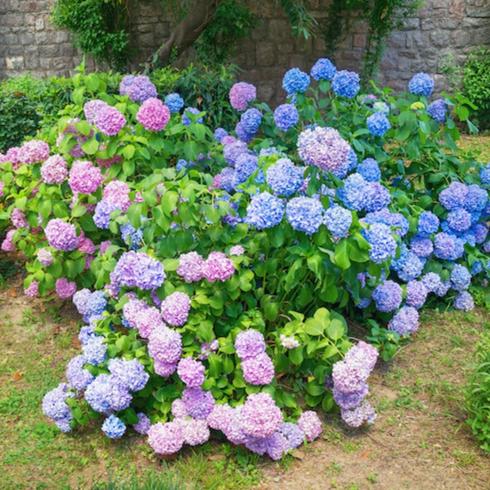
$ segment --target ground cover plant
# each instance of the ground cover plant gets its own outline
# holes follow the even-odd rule
[[[67,364],[66,381],[45,396],[42,410],[64,432],[97,422],[110,439],[118,439],[131,429],[146,436],[157,455],[173,455],[185,445],[202,445],[213,433],[258,454],[278,459],[305,442],[315,440],[323,429],[317,411],[339,411],[344,422],[351,428],[373,423],[377,415],[368,400],[368,378],[380,354],[387,361],[419,326],[419,309],[443,301],[468,312],[476,301],[484,303],[489,264],[487,235],[489,168],[457,150],[457,120],[468,123],[470,103],[458,94],[429,102],[435,84],[429,74],[415,74],[406,94],[396,95],[373,86],[371,94],[360,93],[359,77],[322,58],[312,67],[310,75],[295,68],[285,73],[283,85],[288,101],[274,110],[256,101],[255,86],[241,82],[230,89],[230,104],[241,116],[233,131],[207,128],[202,113],[173,92],[159,100],[155,86],[144,76],[124,77],[118,94],[98,93],[98,99],[85,102],[82,88],[45,140],[34,140],[7,151],[3,158],[4,225],[11,224],[1,249],[22,252],[26,258],[26,295],[53,295],[72,300],[85,323],[79,334],[82,352]],[[363,324],[366,341],[354,339],[346,318]]]

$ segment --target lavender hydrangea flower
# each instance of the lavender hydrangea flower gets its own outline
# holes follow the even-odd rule
[[[419,257],[425,258],[430,256],[433,252],[433,244],[430,238],[426,238],[417,234],[415,237],[413,237],[410,243],[410,251]]]
[[[388,329],[393,331],[397,333],[402,336],[409,335],[417,331],[419,324],[419,318],[418,311],[414,308],[410,306],[404,306],[397,312],[391,320],[388,325]]]
[[[160,287],[166,278],[163,266],[159,261],[141,252],[130,251],[123,254],[119,259],[114,270],[110,275],[111,283],[116,287],[134,287],[146,290],[152,290]]]
[[[156,453],[160,455],[169,455],[174,454],[180,450],[184,443],[184,436],[181,424],[180,424],[175,421],[164,423],[158,423],[151,426],[148,431],[148,440],[149,444]]]
[[[254,357],[242,360],[241,366],[244,378],[247,383],[254,385],[266,385],[270,383],[274,377],[274,366],[269,356],[265,353],[262,353]]]
[[[235,269],[233,263],[224,253],[215,251],[209,254],[208,258],[203,262],[202,271],[203,276],[207,281],[212,282],[218,281],[222,282],[226,281],[235,273]]]
[[[262,193],[254,195],[247,207],[247,213],[245,221],[252,226],[260,230],[274,227],[280,223],[284,214],[284,204],[282,200],[267,192],[262,192]]]
[[[92,292],[86,288],[78,291],[74,294],[72,300],[77,310],[87,323],[92,317],[96,317],[102,314],[106,307],[107,301],[103,292],[101,291],[96,291]]]
[[[225,160],[229,165],[234,166],[238,157],[243,153],[248,153],[248,148],[246,143],[242,141],[236,141],[229,144],[225,144],[223,150],[223,156]]]
[[[190,297],[185,293],[176,291],[165,298],[161,305],[161,311],[163,320],[168,324],[172,326],[181,326],[186,323],[190,309]]]
[[[434,81],[427,73],[420,72],[413,76],[410,80],[408,84],[408,88],[411,94],[418,95],[428,97],[432,94],[434,87]]]
[[[455,299],[453,305],[455,309],[465,311],[471,311],[474,307],[474,302],[473,298],[470,293],[466,291],[461,291]]]
[[[203,420],[207,419],[214,407],[215,403],[214,399],[211,393],[200,388],[194,388],[188,387],[184,390],[182,399],[185,407],[189,415],[190,416],[196,419]]]
[[[228,132],[224,129],[220,127],[218,128],[216,128],[214,132],[214,136],[215,140],[219,143],[221,143],[223,138],[227,136],[228,136]]]
[[[53,420],[60,429],[64,432],[69,432],[71,429],[70,424],[73,418],[73,416],[69,407],[66,403],[66,399],[75,396],[68,389],[67,385],[61,382],[57,387],[46,394],[42,401],[42,410],[45,416]]]
[[[230,102],[233,108],[239,111],[243,111],[246,110],[247,106],[256,99],[256,88],[254,85],[243,82],[238,82],[233,85],[230,91],[229,96]]]
[[[202,271],[204,263],[204,259],[200,255],[195,252],[189,252],[189,253],[181,255],[179,259],[179,265],[176,272],[179,276],[183,278],[185,282],[189,283],[198,281],[203,278],[203,273]]]
[[[268,393],[260,393],[250,395],[241,409],[241,428],[245,435],[252,437],[261,438],[269,437],[280,428],[283,422],[283,418],[280,410],[277,406],[274,401]]]
[[[83,356],[86,363],[90,364],[97,365],[101,364],[105,359],[107,350],[107,344],[105,344],[103,337],[98,336],[89,340],[82,348],[83,352]]]
[[[321,203],[318,199],[307,197],[296,197],[289,201],[286,206],[286,217],[293,229],[310,235],[316,232],[323,222],[323,207]]]
[[[318,81],[323,80],[332,80],[337,71],[335,65],[327,58],[319,58],[316,62],[311,69],[310,74],[313,79]]]
[[[187,386],[191,388],[195,388],[199,387],[204,383],[205,377],[205,370],[204,365],[200,362],[188,357],[181,359],[178,364],[177,369],[177,373],[180,378]]]
[[[254,329],[249,329],[240,332],[237,336],[234,344],[237,355],[242,361],[248,359],[254,358],[265,352],[265,341],[262,333]]]
[[[322,424],[316,412],[312,411],[304,411],[301,415],[297,422],[298,426],[304,434],[307,441],[311,442],[317,438],[318,438],[322,431]]]
[[[276,127],[282,131],[286,132],[297,124],[299,120],[299,114],[297,108],[292,104],[282,104],[277,107],[274,112],[274,120]]]
[[[66,222],[64,220],[56,218],[49,221],[44,231],[49,245],[58,250],[65,251],[71,251],[77,248],[79,240],[76,234],[76,230],[74,225]]]
[[[181,335],[177,332],[168,328],[162,328],[160,329],[155,329],[150,335],[148,345],[148,351],[151,357],[154,359],[168,364],[175,363],[180,359],[182,352],[182,340]]]
[[[203,444],[209,440],[210,434],[209,428],[205,420],[196,420],[191,418],[187,418],[182,420],[181,426],[183,431],[184,438],[184,442],[190,446],[194,446]]]
[[[291,95],[306,92],[310,84],[310,78],[308,74],[302,71],[298,68],[292,68],[286,72],[283,78],[282,86],[288,95]]]
[[[121,386],[132,392],[139,391],[145,387],[149,379],[149,375],[147,374],[143,365],[136,359],[129,360],[119,359],[111,359],[108,366],[109,370],[112,375],[113,379],[117,381]]]
[[[118,383],[116,381],[113,377],[107,374],[100,374],[95,379],[85,390],[84,398],[94,411],[101,413],[109,413],[111,410],[118,411],[128,408],[131,402],[132,398],[128,391]]]
[[[150,420],[144,413],[140,412],[138,414],[137,412],[138,421],[137,423],[133,425],[133,429],[138,433],[142,435],[146,435],[148,432],[151,425],[151,421]]]
[[[330,172],[339,177],[343,177],[347,171],[349,164],[349,159],[351,148],[349,144],[341,137],[339,132],[333,128],[315,127],[317,128],[304,130],[298,137],[298,153],[300,157],[305,163],[316,166],[322,170]]]
[[[407,283],[407,291],[406,304],[415,308],[420,309],[424,304],[426,300],[427,296],[429,292],[422,281],[413,280]]]
[[[147,76],[143,75],[139,75],[135,76],[131,75],[127,75],[121,81],[119,89],[121,95],[126,95],[135,102],[141,103],[150,98],[157,96],[157,90],[155,86]]]
[[[391,280],[387,280],[375,288],[372,297],[376,304],[377,309],[382,312],[390,312],[396,310],[400,306],[402,299],[402,290],[400,285]]]
[[[460,208],[452,211],[448,213],[447,220],[449,227],[453,230],[457,232],[463,232],[469,229],[472,225],[472,221],[471,214],[464,209]]]
[[[442,232],[437,234],[436,235],[434,241],[434,252],[435,256],[441,259],[446,260],[456,260],[463,256],[464,252],[464,242],[460,239],[452,235]]]
[[[450,276],[452,286],[454,289],[461,292],[462,291],[468,289],[471,283],[471,274],[465,266],[458,264],[456,264],[453,268],[451,272],[451,278]]]
[[[356,96],[360,89],[360,79],[357,73],[345,70],[340,70],[342,71],[337,71],[333,78],[332,83],[332,89],[336,95],[348,98],[352,98]]]
[[[369,132],[374,136],[382,137],[391,127],[391,125],[388,119],[384,113],[380,112],[376,112],[368,117],[366,121]]]
[[[286,422],[281,425],[279,430],[284,437],[285,437],[288,442],[289,449],[294,449],[300,446],[304,441],[305,437],[304,433],[298,425],[292,423]]]
[[[102,430],[105,435],[111,439],[118,439],[122,437],[126,431],[126,427],[123,421],[119,418],[114,415],[111,415],[107,418],[106,418],[102,426]]]
[[[41,167],[41,176],[44,182],[48,184],[59,184],[63,183],[66,179],[68,174],[66,161],[59,155],[53,155],[46,160]]]
[[[433,119],[437,122],[441,124],[445,122],[447,115],[448,107],[444,99],[437,99],[430,104],[427,108],[427,112],[430,116]]]
[[[373,424],[376,418],[376,414],[374,409],[369,402],[363,401],[361,405],[352,409],[347,410],[341,409],[341,416],[344,422],[350,427],[357,428],[361,426],[365,423],[369,425]]]

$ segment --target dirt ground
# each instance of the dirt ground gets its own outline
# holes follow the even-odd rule
[[[209,489],[253,488],[268,490],[367,489],[490,489],[490,459],[478,449],[464,421],[463,386],[479,333],[490,326],[489,312],[459,313],[426,313],[419,332],[411,343],[388,365],[379,366],[370,381],[371,399],[378,411],[378,420],[369,430],[350,432],[343,429],[334,415],[327,421],[322,438],[279,463],[256,459],[241,464],[236,454],[214,443],[185,453],[169,464],[158,463],[145,444],[133,437],[114,443],[103,437],[98,430],[88,430],[73,436],[60,435],[42,416],[39,403],[44,393],[60,382],[66,361],[76,353],[77,320],[69,306],[58,312],[58,304],[42,304],[22,296],[19,279],[0,291],[0,332],[3,340],[0,344],[0,437],[2,444],[0,455],[0,488],[90,488],[100,478],[106,478],[114,466],[117,474],[148,468],[156,470],[158,475],[176,475],[179,484],[170,485],[167,479],[152,486],[125,487],[119,486],[96,488]]]

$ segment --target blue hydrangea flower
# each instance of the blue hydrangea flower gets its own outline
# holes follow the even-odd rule
[[[378,163],[375,159],[371,158],[367,158],[358,165],[357,170],[358,173],[361,174],[364,179],[369,182],[376,182],[380,181],[381,177],[381,172]]]
[[[441,259],[446,260],[452,261],[461,258],[464,254],[464,242],[460,239],[453,235],[443,232],[436,234],[434,241],[434,253],[436,257]]]
[[[142,244],[143,238],[143,231],[140,229],[136,229],[129,223],[127,223],[120,226],[122,240],[128,245],[131,250],[136,250],[140,248]]]
[[[367,184],[364,178],[358,173],[353,173],[344,180],[344,187],[338,190],[338,195],[346,207],[353,210],[359,211],[363,209],[365,203],[364,198],[364,190]]]
[[[476,275],[482,272],[483,270],[483,265],[481,261],[477,261],[473,263],[471,267],[471,273],[472,275]]]
[[[184,106],[184,101],[182,97],[177,93],[170,93],[172,94],[168,94],[165,98],[165,104],[169,109],[171,113],[175,113],[180,112],[180,111]]]
[[[436,215],[429,211],[425,211],[420,214],[418,221],[418,234],[421,236],[427,236],[437,232],[439,228],[440,223],[439,219]]]
[[[310,84],[310,78],[308,74],[302,71],[298,68],[292,68],[286,72],[283,79],[282,86],[285,91],[289,95],[306,92]]]
[[[332,87],[333,90],[336,95],[341,96],[348,98],[352,98],[356,96],[360,89],[360,79],[357,73],[345,70],[337,71],[333,78]]]
[[[400,236],[404,236],[408,232],[409,226],[408,220],[400,213],[394,213],[390,212],[386,207],[378,211],[367,213],[365,217],[362,220],[363,223],[371,224],[378,223],[382,223],[386,225],[391,227],[396,234]]]
[[[368,212],[372,212],[379,211],[386,207],[390,204],[391,200],[391,196],[387,188],[377,182],[367,182],[363,192],[363,208]]]
[[[373,105],[373,110],[376,112],[381,112],[387,115],[388,113],[389,115],[390,109],[389,107],[385,102],[381,101],[375,101]]]
[[[448,226],[453,230],[457,232],[463,232],[469,229],[472,223],[471,214],[464,209],[460,208],[452,211],[448,213],[447,220]]]
[[[462,291],[468,289],[471,283],[471,275],[467,268],[457,263],[453,268],[451,272],[451,276],[450,278],[452,287],[458,291]]]
[[[256,171],[258,167],[257,163],[258,159],[255,155],[246,153],[242,153],[237,159],[235,164],[234,183],[235,187],[240,184],[246,182],[251,175]]]
[[[349,152],[348,163],[348,171],[350,172],[354,170],[357,166],[358,162],[358,159],[356,154],[352,148]]]
[[[363,234],[370,245],[369,257],[372,261],[378,264],[382,263],[395,256],[397,248],[397,243],[393,237],[390,229],[387,225],[380,223],[376,223],[369,226],[368,230],[363,230]]]
[[[246,143],[248,143],[253,139],[254,135],[253,133],[250,133],[246,131],[242,123],[238,122],[235,127],[235,132],[238,139]]]
[[[418,311],[414,308],[409,306],[405,306],[401,308],[391,320],[388,325],[388,329],[397,332],[399,335],[404,336],[409,335],[413,333],[418,329],[419,323],[419,318]]]
[[[428,97],[432,94],[434,87],[434,80],[426,73],[421,72],[414,75],[411,79],[408,84],[408,88],[411,94],[418,95]]]
[[[189,114],[196,115],[202,113],[200,112],[203,112],[196,108],[192,107],[187,107],[184,111],[184,112],[182,116],[182,122],[185,126],[189,126],[192,122],[190,116],[189,118]],[[199,117],[196,122],[197,123],[203,123],[203,117]]]
[[[104,338],[99,336],[98,336],[91,339],[85,344],[82,347],[84,361],[89,364],[98,365],[105,361],[106,354],[107,350],[107,346],[104,342]]]
[[[218,128],[216,128],[214,132],[214,137],[217,142],[221,143],[222,139],[227,136],[228,136],[228,132],[224,129],[220,127]]]
[[[296,108],[293,104],[283,104],[278,106],[274,112],[274,120],[276,127],[282,131],[287,131],[298,123],[299,119],[299,114]]]
[[[74,294],[72,300],[79,313],[83,317],[84,321],[89,322],[92,318],[100,316],[105,310],[107,303],[104,292],[102,291],[96,291],[92,292],[86,288],[78,291]]]
[[[284,204],[282,200],[275,196],[267,192],[254,195],[247,207],[247,214],[245,218],[245,222],[258,229],[262,229],[274,227],[281,222],[284,214]]]
[[[299,190],[303,183],[303,170],[300,168],[294,165],[292,161],[286,158],[281,158],[274,164],[267,169],[266,174],[266,180],[275,195],[287,198]]]
[[[67,366],[66,371],[66,377],[68,382],[70,386],[77,390],[83,390],[94,380],[94,376],[90,372],[84,368],[86,362],[84,356],[78,355],[70,360]]]
[[[378,136],[380,137],[384,135],[391,127],[390,123],[388,119],[384,113],[380,112],[376,112],[367,118],[367,126],[370,133],[374,136]]]
[[[490,163],[480,169],[480,176],[481,184],[485,186],[490,186]]]
[[[149,379],[149,375],[147,374],[143,365],[137,359],[127,360],[114,358],[110,360],[108,366],[113,378],[119,385],[132,392],[139,391],[143,389]]]
[[[132,397],[127,390],[116,381],[111,375],[105,374],[100,374],[95,379],[87,388],[84,394],[84,398],[94,411],[101,413],[107,413],[112,410],[119,411],[128,408],[132,400]]]
[[[126,427],[123,421],[114,415],[111,415],[107,418],[106,418],[102,426],[102,430],[106,436],[112,439],[118,439],[122,437],[126,431]]]
[[[466,291],[463,291],[459,293],[459,294],[455,299],[453,305],[455,309],[465,311],[469,311],[473,309],[474,307],[474,302],[473,298],[470,293]]]
[[[446,102],[442,99],[437,99],[428,105],[427,111],[431,118],[440,123],[444,123],[446,119],[447,115],[447,110],[448,108]]]
[[[303,232],[309,235],[315,233],[323,222],[323,207],[321,203],[318,199],[307,197],[296,197],[289,201],[286,206],[286,215],[289,222],[293,229]]]
[[[423,270],[425,263],[424,259],[420,258],[412,252],[408,251],[404,256],[403,259],[394,261],[393,265],[393,269],[397,271],[398,276],[402,281],[407,282],[415,279],[420,276]]]
[[[347,236],[349,232],[350,227],[352,223],[352,212],[340,206],[333,206],[325,211],[324,219],[324,223],[329,231],[330,231],[334,239],[338,240]]]
[[[372,297],[375,302],[377,309],[382,312],[390,312],[398,309],[402,301],[402,290],[400,285],[393,281],[388,280],[377,286],[373,292]]]
[[[415,254],[420,257],[425,258],[429,257],[433,252],[433,244],[430,238],[425,237],[420,235],[415,235],[412,239],[410,243],[410,250]]]
[[[117,209],[117,208],[114,204],[107,201],[103,199],[97,203],[93,217],[93,220],[96,226],[101,229],[109,229],[111,213]]]
[[[458,182],[453,182],[439,194],[439,201],[446,209],[450,211],[459,208],[464,208],[468,192],[468,188],[465,184]]]
[[[310,74],[312,78],[318,81],[323,80],[332,80],[337,71],[335,65],[327,58],[319,58],[316,62],[311,69]]]
[[[486,190],[481,188],[477,185],[468,185],[467,188],[467,192],[465,201],[464,208],[470,212],[476,213],[475,217],[478,222],[479,217],[478,213],[484,210],[488,202],[488,194]]]
[[[262,113],[258,109],[254,108],[247,109],[241,116],[240,122],[245,132],[253,136],[258,130],[260,126],[262,119]]]
[[[411,280],[407,285],[407,289],[406,304],[415,308],[420,309],[424,304],[426,300],[429,291],[425,286],[422,281]]]

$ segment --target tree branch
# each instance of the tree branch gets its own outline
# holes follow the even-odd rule
[[[145,71],[149,71],[158,66],[162,66],[168,64],[172,55],[180,56],[184,51],[194,43],[212,20],[217,9],[222,0],[198,0],[195,5],[192,5],[188,13],[184,18],[174,29],[171,33],[169,38],[155,51],[145,65]]]

